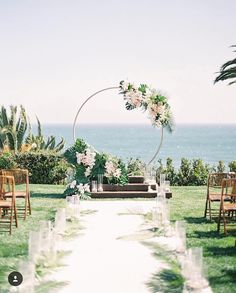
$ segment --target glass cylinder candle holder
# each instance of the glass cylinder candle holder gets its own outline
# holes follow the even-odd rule
[[[103,192],[103,174],[98,174],[98,192]]]
[[[170,192],[170,181],[165,180],[164,182],[164,186],[165,192]]]
[[[41,238],[40,232],[36,231],[30,231],[29,233],[28,248],[28,252],[29,260],[36,262],[40,254],[40,250]]]
[[[77,194],[73,194],[75,195],[72,195],[72,200],[73,204],[79,204],[80,200],[80,198]]]
[[[159,207],[158,206],[154,206],[156,207],[153,207],[152,212],[152,220],[155,227],[160,228],[162,225],[162,213]]]
[[[93,192],[97,192],[98,191],[97,186],[97,181],[92,181],[92,186],[91,191]]]
[[[163,187],[165,182],[165,174],[160,174],[160,187]]]
[[[23,280],[22,284],[18,287],[18,291],[16,292],[22,293],[26,293],[24,292],[30,293],[34,293],[35,291],[35,264],[30,261],[22,261],[19,266],[19,271],[23,276]]]
[[[202,277],[203,261],[203,251],[202,247],[194,247],[190,249],[189,250],[189,257],[191,261],[193,270],[193,274],[195,278],[196,279],[200,279]]]
[[[57,233],[62,234],[64,234],[66,226],[66,215],[65,208],[60,208],[62,209],[58,209],[55,216],[55,228],[57,232]]]
[[[186,229],[185,227],[186,225],[184,221],[177,221],[175,222],[175,226],[176,244],[176,248],[177,252],[184,253],[186,249]]]

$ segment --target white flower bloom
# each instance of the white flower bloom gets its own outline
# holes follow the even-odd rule
[[[82,165],[86,166],[90,168],[90,171],[95,164],[95,162],[96,152],[93,151],[89,148],[87,148],[84,153],[80,153],[76,152],[77,162],[79,164],[84,164]],[[88,174],[89,170],[87,170],[87,174],[86,176],[90,175]]]
[[[129,87],[129,83],[124,81],[121,86],[121,88],[124,90],[122,91],[127,91]]]
[[[88,167],[85,172],[84,174],[87,178],[91,173],[91,169],[92,168]]]
[[[112,160],[106,162],[105,167],[106,173],[105,171],[105,176],[109,178],[114,177],[115,177],[119,178],[121,175],[121,169],[119,168],[117,168],[117,163],[112,161]]]
[[[36,143],[32,143],[31,147],[34,149],[37,148],[37,144]]]
[[[113,176],[119,178],[121,175],[121,169],[119,168],[117,168],[114,173],[113,175],[115,175]]]
[[[76,186],[80,194],[84,194],[84,187],[82,183],[80,183],[80,184]]]
[[[74,189],[76,186],[76,180],[75,180],[71,182],[69,186],[70,186],[70,188]]]
[[[138,90],[134,90],[127,92],[124,96],[125,100],[130,104],[136,108],[141,106],[143,101],[144,101],[144,96],[143,98],[142,92],[141,92]]]
[[[146,88],[145,97],[148,98],[152,96],[152,90],[151,92],[150,88],[146,87],[148,88]]]
[[[84,184],[84,188],[85,192],[90,192],[90,188],[89,184]]]
[[[81,163],[81,159],[83,154],[81,153],[76,152],[77,163],[80,164]]]

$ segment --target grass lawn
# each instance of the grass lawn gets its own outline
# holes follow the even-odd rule
[[[19,261],[27,258],[28,252],[28,239],[30,230],[37,230],[40,220],[54,220],[55,213],[57,208],[64,207],[65,201],[62,197],[62,193],[64,189],[64,186],[36,185],[31,185],[31,194],[32,212],[32,216],[27,217],[26,221],[20,218],[19,221],[19,228],[13,228],[13,232],[11,236],[7,233],[1,233],[0,236],[0,292],[5,292],[3,288],[4,288],[7,283],[7,277],[9,273],[18,269],[18,265]]]
[[[235,243],[236,235],[226,236],[223,235],[223,229],[220,235],[217,231],[217,226],[216,222],[207,220],[203,217],[205,204],[205,199],[206,187],[172,187],[173,195],[173,199],[171,199],[171,220],[175,221],[178,220],[185,220],[187,224],[187,247],[203,247],[204,261],[206,271],[206,275],[214,292],[221,293],[231,293],[236,292],[236,250]],[[218,203],[216,203],[216,204],[218,208]]]
[[[185,220],[187,224],[187,247],[203,246],[204,252],[204,262],[206,266],[206,273],[214,292],[223,293],[231,293],[236,292],[236,257],[235,236],[223,236],[223,232],[219,235],[216,230],[216,223],[212,221],[206,220],[203,216],[205,201],[205,197],[206,187],[172,187],[173,197],[171,200],[171,221],[181,220]],[[8,273],[17,269],[18,261],[27,257],[28,249],[28,235],[30,230],[37,229],[40,220],[53,220],[57,208],[64,206],[65,200],[62,198],[63,186],[40,185],[31,185],[31,192],[33,213],[31,217],[28,217],[26,221],[20,220],[19,225],[19,229],[14,229],[12,236],[6,234],[0,234],[0,284],[5,284]]]

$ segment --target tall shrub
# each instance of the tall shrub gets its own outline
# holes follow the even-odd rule
[[[173,159],[172,159],[168,157],[166,161],[166,168],[165,172],[167,180],[169,180],[170,181],[172,185],[176,185],[177,181],[177,176],[173,163]]]
[[[14,158],[12,154],[13,153],[7,152],[2,152],[4,153],[0,153],[0,169],[11,169],[15,167],[16,167],[16,163],[14,162]]]
[[[219,173],[224,173],[226,171],[226,167],[224,161],[220,160],[218,163],[217,167],[216,168],[216,172]]]
[[[236,161],[233,161],[229,163],[229,166],[230,172],[236,172]]]
[[[30,183],[39,184],[57,184],[62,182],[66,177],[66,173],[68,165],[64,159],[58,154],[53,152],[40,151],[38,152],[33,152],[17,153],[14,158],[19,168],[29,169],[30,179]]]
[[[184,158],[181,159],[181,163],[177,176],[177,183],[178,185],[182,185],[184,186],[189,185],[191,173],[191,163],[188,159]]]
[[[205,165],[201,159],[194,159],[192,162],[192,169],[191,169],[189,181],[190,185],[206,185],[207,181],[208,174],[210,170],[210,168],[206,163]]]

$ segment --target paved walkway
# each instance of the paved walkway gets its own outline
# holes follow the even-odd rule
[[[139,230],[143,220],[142,216],[132,215],[118,215],[129,211],[140,211],[144,209],[150,210],[155,203],[148,201],[88,201],[82,203],[82,209],[98,210],[97,212],[83,217],[84,235],[78,237],[68,244],[66,249],[74,251],[65,259],[66,266],[55,274],[53,276],[55,280],[70,282],[67,286],[57,292],[62,293],[73,293],[77,292],[86,293],[145,293],[150,292],[145,283],[149,280],[152,274],[156,272],[161,265],[151,254],[151,250],[141,244],[137,241],[133,241],[121,239],[119,237],[132,234]]]

